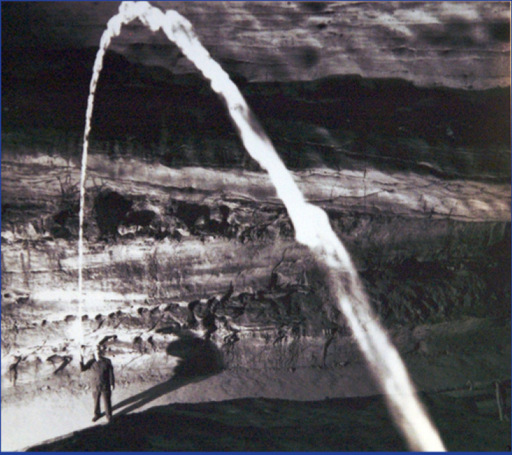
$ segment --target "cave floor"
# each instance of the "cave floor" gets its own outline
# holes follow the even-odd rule
[[[330,451],[334,452],[351,451],[406,451],[407,447],[391,422],[382,396],[358,398],[332,399],[305,403],[297,401],[251,398],[210,403],[178,404],[158,407],[142,413],[115,417],[110,425],[99,425],[29,449],[31,451],[195,451]],[[497,421],[491,409],[486,409],[474,398],[455,398],[442,394],[431,394],[423,396],[448,451],[501,451],[510,450],[510,421]],[[492,404],[492,400],[487,398],[486,405]]]
[[[180,420],[175,414],[181,403],[192,406],[192,414],[199,418],[210,418],[211,413],[226,416],[225,404],[235,399],[232,412],[245,420],[251,425],[261,428],[248,410],[247,400],[257,402],[266,401],[270,409],[280,408],[280,401],[286,400],[290,407],[285,417],[279,414],[272,420],[276,427],[288,427],[287,419],[307,402],[306,409],[314,410],[310,418],[318,418],[318,423],[322,428],[337,425],[341,428],[347,412],[355,421],[372,422],[361,434],[368,432],[368,445],[343,436],[315,449],[314,440],[292,438],[296,443],[288,448],[270,443],[272,450],[406,450],[395,430],[383,429],[382,447],[374,436],[376,429],[371,426],[393,427],[376,385],[370,377],[364,364],[355,363],[332,368],[308,368],[269,370],[229,369],[216,374],[163,381],[124,381],[118,384],[113,394],[115,432],[124,431],[119,419],[141,418],[143,422],[151,412],[164,413],[169,419]],[[507,421],[500,421],[494,387],[495,379],[506,380],[507,353],[489,352],[479,354],[427,356],[416,353],[405,356],[408,369],[422,396],[424,402],[450,450],[505,450],[510,443],[510,427]],[[91,423],[93,406],[91,392],[86,390],[74,390],[63,382],[45,386],[33,384],[2,387],[2,451],[18,451],[46,443],[44,450],[91,450],[90,444],[82,433],[98,432],[100,440],[105,419]],[[261,441],[252,446],[219,438],[213,426],[210,439],[217,440],[219,446],[198,445],[187,448],[185,443],[168,442],[165,450],[257,450]],[[105,446],[96,450],[121,450],[105,442]],[[468,437],[460,437],[461,426],[467,426]],[[139,450],[128,441],[122,450]],[[510,396],[505,396],[506,413],[509,409]],[[71,435],[76,441],[74,446],[68,446]],[[151,444],[140,450],[155,450]],[[223,444],[231,444],[233,449],[226,448]],[[339,416],[333,409],[340,409]]]

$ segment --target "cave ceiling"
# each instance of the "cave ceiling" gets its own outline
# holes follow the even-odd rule
[[[172,7],[191,21],[201,41],[217,61],[231,74],[251,82],[270,81],[307,81],[335,75],[355,75],[372,78],[401,78],[422,86],[440,86],[481,89],[510,85],[510,2],[298,2],[294,1],[198,2],[178,1],[174,2],[149,2],[165,10]],[[2,7],[2,50],[19,50],[25,48],[64,49],[97,47],[108,19],[116,13],[120,2],[3,2]],[[132,62],[151,67],[165,68],[176,75],[195,71],[161,32],[153,34],[137,21],[124,28],[120,36],[114,40],[110,49]]]

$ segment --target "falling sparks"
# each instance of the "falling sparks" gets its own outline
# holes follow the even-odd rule
[[[309,247],[319,263],[325,267],[330,290],[336,299],[354,334],[375,378],[384,390],[392,416],[411,449],[415,451],[445,451],[443,443],[418,398],[402,360],[375,316],[347,250],[333,231],[326,213],[319,207],[307,203],[291,175],[282,162],[268,137],[259,124],[236,85],[202,45],[188,20],[175,11],[169,9],[165,13],[146,2],[122,2],[118,13],[109,20],[102,36],[94,64],[87,107],[83,146],[80,193],[78,268],[79,321],[83,311],[83,224],[88,141],[96,87],[102,67],[104,55],[112,39],[120,34],[122,25],[138,19],[154,33],[161,29],[166,35],[196,67],[210,83],[212,89],[225,103],[246,150],[267,172],[294,225],[297,241]],[[80,343],[83,343],[83,330],[80,328]]]

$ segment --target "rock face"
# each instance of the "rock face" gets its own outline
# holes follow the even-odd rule
[[[78,183],[84,117],[95,47],[108,19],[117,11],[118,2],[38,3],[2,3],[3,50],[2,64],[2,394],[65,381],[79,389],[76,366],[79,325],[84,331],[86,344],[104,343],[121,368],[122,381],[166,380],[172,375],[208,374],[223,368],[269,368],[334,367],[362,361],[352,336],[329,293],[323,275],[308,252],[294,241],[294,227],[268,180],[243,149],[223,106],[163,35],[147,32],[138,22],[127,27],[108,52],[96,96],[86,188],[84,286],[87,295],[82,315],[77,308]],[[496,321],[510,321],[510,86],[509,5],[501,2],[376,2],[173,2],[171,6],[191,20],[203,44],[236,81],[308,200],[327,211],[332,227],[351,253],[376,311],[402,354],[425,357],[467,354],[468,347],[505,356],[510,348],[509,328]],[[481,375],[502,375],[508,365],[482,366]],[[462,386],[458,380],[438,387]],[[171,3],[155,2],[164,9]]]
[[[18,383],[31,384],[48,374],[75,376],[74,356],[76,323],[81,323],[89,345],[103,341],[123,367],[121,375],[128,383],[138,376],[142,361],[151,364],[151,373],[165,380],[172,372],[190,372],[222,368],[271,368],[332,367],[362,361],[356,345],[326,286],[325,279],[308,252],[293,241],[294,230],[283,206],[275,200],[268,181],[262,181],[260,173],[198,168],[171,169],[136,161],[126,161],[122,177],[107,157],[92,156],[86,213],[85,287],[88,298],[80,321],[73,293],[76,288],[76,233],[57,231],[62,204],[55,175],[70,172],[69,182],[78,178],[78,169],[59,168],[56,161],[48,166],[12,162],[3,164],[2,192],[9,205],[5,207],[2,234],[2,347],[9,366],[16,370]],[[394,335],[401,353],[433,350],[420,330],[417,337],[407,328],[468,318],[510,318],[510,253],[509,184],[451,181],[429,176],[394,175],[394,179],[377,171],[350,173],[318,170],[313,177],[307,171],[295,174],[309,197],[328,212],[334,230],[352,252],[375,311]],[[363,183],[371,197],[356,196]],[[11,371],[6,369],[4,379],[14,381]],[[60,356],[51,365],[44,362],[54,355]],[[142,356],[141,362],[131,363],[132,356]],[[420,199],[415,194],[416,188],[424,188]],[[461,342],[446,337],[462,349]],[[180,340],[184,345],[178,349],[174,343]],[[30,186],[20,192],[20,183]]]

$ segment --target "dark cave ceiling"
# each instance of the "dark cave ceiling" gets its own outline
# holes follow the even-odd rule
[[[163,9],[173,8],[191,21],[202,42],[216,60],[232,75],[250,81],[306,81],[334,75],[357,75],[370,78],[398,78],[408,80],[420,86],[438,86],[480,89],[510,85],[510,2],[299,2],[291,1],[205,2],[150,2]],[[75,49],[97,46],[108,19],[116,13],[120,2],[2,2],[2,51],[16,52],[22,58],[24,49],[35,48],[50,50]],[[134,63],[167,68],[175,74],[193,72],[191,66],[161,32],[154,34],[137,22],[126,26],[110,48]]]

